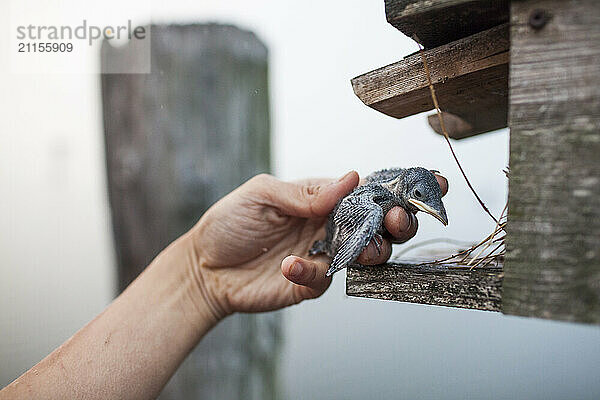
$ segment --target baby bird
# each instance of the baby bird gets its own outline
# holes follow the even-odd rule
[[[409,212],[414,213],[422,211],[433,216],[445,225],[449,223],[442,200],[442,193],[439,184],[432,171],[419,167],[405,169],[401,168],[387,169],[375,172],[367,176],[363,185],[357,187],[348,195],[340,200],[329,216],[326,228],[326,238],[315,242],[309,252],[310,255],[324,253],[333,258],[331,266],[325,275],[329,276],[348,266],[361,266],[355,261],[372,239],[379,250],[382,242],[382,235],[385,231],[383,224],[385,214],[397,205]]]

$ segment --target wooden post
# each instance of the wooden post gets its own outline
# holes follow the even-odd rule
[[[532,0],[511,2],[511,48],[509,114],[510,136],[510,171],[507,252],[502,304],[504,313],[576,321],[600,323],[600,55],[600,4],[595,0]]]
[[[213,25],[151,26],[151,74],[103,75],[102,80],[106,153],[110,201],[118,262],[119,289],[125,288],[162,248],[192,226],[210,205],[253,175],[270,170],[270,148],[267,49],[253,34],[230,26]],[[171,380],[161,395],[161,399],[225,398],[271,399],[276,396],[274,364],[278,345],[279,321],[277,314],[261,315],[235,315],[226,319],[206,337]],[[101,62],[115,64],[131,61],[132,51],[115,48],[104,42]]]

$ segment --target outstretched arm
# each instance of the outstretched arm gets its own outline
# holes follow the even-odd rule
[[[217,321],[204,301],[197,284],[186,267],[192,255],[188,248],[189,236],[184,236],[169,246],[146,269],[108,308],[42,361],[0,392],[0,399],[154,399],[179,365],[200,339]]]
[[[257,312],[277,309],[322,295],[331,282],[325,275],[330,260],[324,257],[304,258],[313,241],[323,237],[326,217],[338,200],[358,185],[358,175],[353,172],[336,181],[321,180],[301,183],[286,183],[266,175],[255,177],[215,204],[189,232],[167,247],[135,281],[103,312],[47,357],[0,392],[0,399],[48,399],[71,398],[94,399],[154,399],[182,361],[207,331],[221,319],[234,312]],[[416,233],[416,225],[402,209],[394,209],[386,215],[385,223],[392,234],[384,246],[391,248],[389,241],[404,241]],[[378,254],[370,244],[361,255],[362,264],[381,264],[389,257],[389,253]]]

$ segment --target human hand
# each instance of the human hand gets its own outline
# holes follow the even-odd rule
[[[309,180],[293,183],[283,182],[269,175],[256,176],[226,196],[210,208],[188,235],[192,251],[190,268],[204,298],[217,320],[233,312],[257,312],[274,310],[320,296],[331,284],[331,277],[325,277],[331,259],[322,255],[309,257],[307,252],[315,241],[324,237],[327,217],[339,199],[349,193],[360,181],[357,172],[351,172],[336,181],[321,179]],[[395,207],[386,214],[384,224],[388,232],[379,251],[372,241],[364,250],[357,261],[364,265],[374,265],[384,263],[391,255],[391,243],[402,243],[416,235],[418,225],[416,217],[400,207]],[[446,178],[438,177],[443,193],[447,191]]]

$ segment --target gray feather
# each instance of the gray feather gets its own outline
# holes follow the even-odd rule
[[[416,213],[420,206],[424,211],[439,213],[437,218],[447,223],[446,213],[441,198],[441,189],[433,173],[424,168],[395,168],[376,171],[365,177],[365,184],[356,188],[348,195],[340,200],[329,216],[326,228],[326,236],[324,240],[316,241],[308,253],[311,255],[324,253],[333,258],[332,263],[326,275],[330,275],[350,265],[356,265],[357,258],[375,235],[385,233],[383,222],[385,214],[395,206],[403,207],[407,212]]]
[[[357,259],[361,252],[368,244],[380,227],[381,227],[384,215],[382,207],[374,202],[370,193],[366,192],[361,195],[348,197],[344,198],[340,204],[334,218],[335,224],[339,230],[337,234],[338,238],[344,238],[337,250],[326,276],[328,276],[346,267]]]

